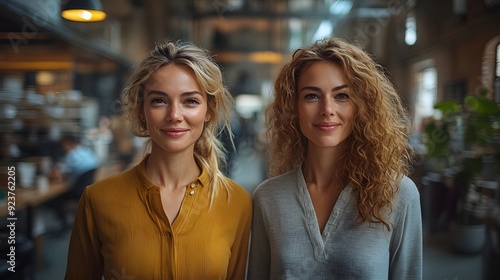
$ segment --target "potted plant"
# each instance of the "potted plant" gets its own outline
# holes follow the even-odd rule
[[[433,106],[443,114],[438,126],[434,127],[431,125],[426,127],[427,145],[430,149],[429,158],[448,158],[444,165],[444,169],[451,178],[454,190],[457,195],[455,218],[451,226],[451,245],[456,251],[464,253],[475,253],[481,250],[485,240],[485,231],[484,220],[494,198],[494,193],[498,188],[500,164],[500,107],[496,102],[488,98],[486,90],[482,90],[476,95],[467,95],[462,102],[455,100],[445,100]]]
[[[431,234],[441,233],[443,230],[447,230],[449,223],[455,216],[454,204],[456,203],[456,191],[454,187],[454,180],[455,174],[459,172],[460,163],[463,147],[463,132],[463,121],[461,113],[462,107],[459,103],[453,100],[440,102],[434,108],[443,115],[439,118],[429,118],[424,121],[423,142],[426,146],[423,166],[425,175],[423,180],[426,187],[423,193],[425,202],[423,206],[424,216],[426,224],[424,228]]]

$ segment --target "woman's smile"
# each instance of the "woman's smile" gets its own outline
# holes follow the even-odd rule
[[[334,132],[340,125],[340,124],[333,122],[320,122],[322,123],[318,123],[314,124],[314,127],[318,128],[320,131],[325,132]]]
[[[185,135],[186,135],[189,130],[188,129],[180,128],[171,128],[167,129],[162,129],[162,133],[163,132],[168,136],[175,138],[179,138]]]

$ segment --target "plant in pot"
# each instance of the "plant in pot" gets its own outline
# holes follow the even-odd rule
[[[436,104],[434,108],[442,112],[444,122],[448,125],[445,130],[450,134],[449,141],[443,148],[453,154],[455,159],[453,163],[452,171],[453,186],[457,194],[456,215],[451,228],[451,245],[455,251],[463,253],[473,253],[480,252],[485,241],[485,230],[484,220],[495,198],[495,192],[498,192],[498,185],[500,166],[500,107],[496,102],[488,98],[486,90],[482,90],[476,95],[467,95],[462,102],[454,100],[447,100]],[[461,152],[451,147],[453,136],[462,140],[463,146]]]
[[[441,118],[429,118],[424,121],[423,142],[426,146],[423,167],[425,176],[422,178],[426,187],[423,193],[425,204],[423,205],[425,228],[427,232],[432,234],[441,233],[448,228],[449,223],[455,217],[456,191],[454,185],[454,177],[459,171],[463,148],[463,119],[461,113],[462,107],[455,100],[439,102],[434,108],[441,113]]]

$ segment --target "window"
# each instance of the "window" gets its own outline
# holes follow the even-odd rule
[[[495,54],[495,71],[494,90],[494,97],[496,102],[499,103],[500,103],[500,42],[498,45],[497,43]]]
[[[436,117],[434,108],[433,107],[436,102],[437,96],[437,73],[435,67],[428,67],[416,73],[416,89],[414,117],[415,130],[412,136],[411,141],[412,145],[417,149],[421,149],[423,132],[426,120],[432,117]]]
[[[496,60],[495,75],[496,79],[500,78],[500,44],[498,44],[496,48],[496,56],[495,54]]]
[[[433,107],[436,101],[437,89],[437,75],[435,67],[430,67],[423,70],[417,74],[417,100],[415,108],[415,121],[420,120],[423,118],[430,117],[434,115],[434,109]]]

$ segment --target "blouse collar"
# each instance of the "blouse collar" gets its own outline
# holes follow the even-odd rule
[[[134,168],[139,179],[142,184],[142,187],[146,190],[148,190],[156,185],[151,182],[148,178],[147,178],[145,170],[147,160],[151,154],[147,154],[140,163],[136,166]],[[200,175],[194,180],[189,184],[193,183],[202,185],[201,186],[201,187],[205,187],[209,185],[210,179],[210,178],[209,174],[205,168],[201,167],[200,167],[202,171]]]

